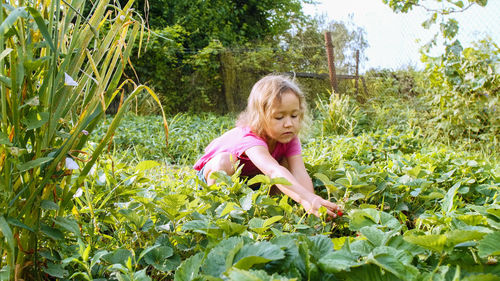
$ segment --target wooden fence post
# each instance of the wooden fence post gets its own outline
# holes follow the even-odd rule
[[[220,68],[222,80],[222,91],[224,92],[227,108],[229,112],[235,112],[234,94],[236,93],[236,68],[233,56],[229,51],[223,51],[219,54],[220,64]]]
[[[325,33],[325,44],[327,55],[328,64],[330,81],[331,85],[333,91],[337,92],[337,80],[335,67],[334,54],[333,46],[331,38],[331,32],[327,31]]]

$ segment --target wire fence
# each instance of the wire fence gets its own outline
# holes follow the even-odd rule
[[[431,25],[429,29],[424,28],[423,24],[432,14],[422,7],[416,7],[407,14],[393,14],[388,19],[378,18],[377,24],[366,26],[367,38],[369,46],[366,50],[367,61],[361,63],[361,72],[371,69],[404,69],[410,66],[421,69],[425,66],[420,60],[420,52],[422,47],[436,36],[436,44],[428,54],[432,56],[438,56],[444,52],[443,38],[440,32],[441,24],[445,24],[448,20],[452,18],[457,20],[459,28],[457,38],[464,47],[471,47],[473,43],[483,39],[489,38],[498,45],[500,41],[500,21],[498,14],[500,10],[500,0],[490,0],[486,8],[475,5],[459,13],[454,13],[438,18],[435,24]],[[358,15],[354,21],[362,16]]]
[[[319,95],[328,96],[332,91],[332,87],[325,43],[321,36],[310,40],[289,40],[279,46],[235,46],[205,50],[175,49],[164,51],[167,55],[153,56],[154,60],[148,60],[140,67],[146,82],[151,84],[163,99],[171,111],[202,110],[225,112],[237,112],[243,109],[252,86],[262,76],[272,73],[285,73],[295,77],[311,101]],[[375,34],[375,40],[369,32],[366,38],[370,47],[366,49],[361,48],[358,61],[356,57],[356,43],[346,47],[338,46],[339,39],[332,37],[335,71],[338,82],[337,92],[351,95],[364,94],[368,95],[363,77],[369,69],[383,70],[387,69],[392,70],[405,69],[409,67],[424,68],[419,62],[419,50],[438,30],[425,30],[420,24],[427,18],[428,13],[420,8],[409,14],[401,15],[400,20],[394,29],[383,30]],[[489,36],[497,43],[500,33],[495,27],[500,25],[500,18],[490,9],[486,9],[490,16],[480,17],[478,13],[486,10],[470,9],[465,17],[459,18],[460,33],[459,38],[466,47],[470,42]],[[184,63],[196,60],[204,56],[211,57],[200,64],[185,67]],[[177,54],[190,56],[195,59],[179,60]],[[150,64],[154,62],[163,65],[160,72]],[[163,63],[157,61],[166,59],[169,53],[176,53]],[[376,50],[379,43],[384,47]],[[172,68],[166,69],[165,65],[172,65]],[[153,77],[152,73],[162,73]],[[483,21],[491,24],[476,23]],[[391,44],[395,40],[399,44]],[[464,19],[471,22],[463,23]],[[187,73],[186,68],[191,69]],[[411,89],[403,91],[411,92]]]

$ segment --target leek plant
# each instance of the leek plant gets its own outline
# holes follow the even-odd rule
[[[38,251],[41,247],[47,247],[57,231],[54,227],[56,219],[71,214],[73,194],[82,183],[113,134],[130,100],[146,89],[160,105],[157,97],[147,86],[138,86],[129,81],[121,82],[122,73],[130,55],[135,39],[143,34],[142,23],[133,19],[132,0],[122,7],[108,0],[94,1],[89,15],[85,17],[81,14],[86,4],[85,0],[40,1],[6,0],[0,9],[0,79],[1,100],[0,171],[0,279],[40,279],[40,265],[37,261]],[[119,110],[101,143],[90,153],[83,152],[88,136],[105,116],[106,109],[118,92],[124,94],[124,83],[132,83],[134,88]],[[166,120],[163,113],[163,121],[166,134],[168,133]],[[79,176],[71,176],[75,169]]]

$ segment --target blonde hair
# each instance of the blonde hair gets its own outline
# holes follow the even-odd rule
[[[248,126],[253,132],[262,137],[267,137],[266,131],[267,125],[271,117],[273,107],[279,104],[284,93],[291,92],[296,95],[299,100],[300,111],[299,116],[300,123],[301,125],[306,114],[307,106],[305,97],[299,86],[287,76],[279,75],[268,75],[256,82],[252,89],[248,98],[248,102],[246,108],[239,116],[236,124],[239,126]]]

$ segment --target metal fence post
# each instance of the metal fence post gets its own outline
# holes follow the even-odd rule
[[[356,61],[355,78],[355,83],[356,95],[359,95],[359,63],[359,50],[356,50]]]
[[[337,80],[335,67],[334,54],[333,46],[331,38],[331,32],[327,31],[325,33],[325,43],[327,55],[328,64],[330,81],[333,92],[337,92]]]

